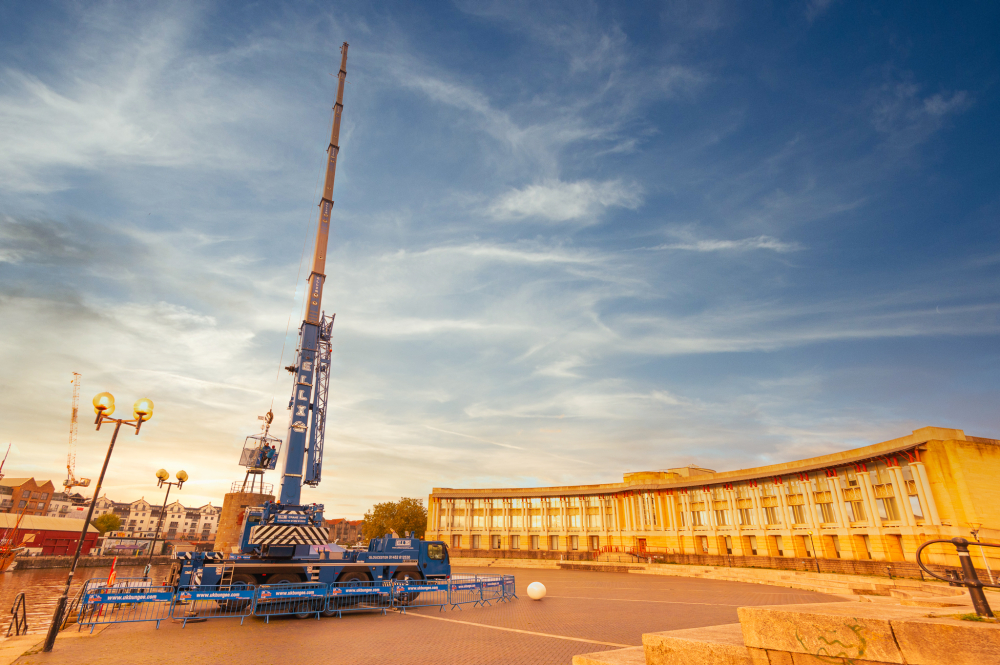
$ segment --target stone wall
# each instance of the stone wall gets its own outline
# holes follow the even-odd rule
[[[242,526],[241,521],[245,508],[260,506],[267,502],[274,502],[274,495],[246,492],[225,494],[214,547],[217,552],[228,553],[232,552],[232,548],[239,545],[239,539]]]
[[[59,568],[69,568],[72,562],[73,556],[24,556],[15,559],[16,566],[15,570]],[[110,568],[112,562],[115,557],[111,556],[81,556],[77,567],[88,568],[99,567]],[[135,557],[118,556],[117,567],[129,567],[146,566],[146,555]],[[170,564],[171,556],[155,556],[151,559],[153,565]]]

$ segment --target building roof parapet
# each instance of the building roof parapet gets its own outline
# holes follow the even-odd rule
[[[568,496],[587,496],[613,494],[625,491],[651,491],[667,489],[682,489],[770,478],[791,474],[804,473],[870,461],[880,457],[913,449],[930,441],[939,440],[971,441],[1000,445],[998,440],[966,436],[962,430],[932,427],[925,427],[913,431],[910,435],[864,447],[797,461],[725,472],[715,472],[697,467],[685,467],[704,472],[684,478],[673,469],[657,472],[639,472],[626,475],[623,483],[533,488],[495,488],[471,489],[434,488],[431,496],[435,498],[522,498]],[[664,482],[642,482],[648,474],[651,481],[656,475],[664,476]]]

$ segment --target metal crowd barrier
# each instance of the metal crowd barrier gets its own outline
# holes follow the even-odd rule
[[[240,624],[254,612],[257,590],[253,585],[221,586],[203,586],[183,587],[178,590],[176,600],[171,612],[171,618],[183,621],[182,628],[186,627],[187,621],[220,618],[240,618]]]
[[[241,625],[248,616],[263,617],[268,623],[270,617],[291,615],[300,618],[341,615],[345,612],[374,611],[384,614],[391,609],[405,613],[408,608],[422,607],[457,608],[467,604],[488,606],[495,602],[505,602],[516,598],[514,575],[458,575],[448,580],[426,580],[356,581],[328,584],[312,583],[235,586],[187,586],[177,590],[149,585],[149,580],[123,580],[111,587],[103,586],[91,587],[92,580],[85,583],[78,624],[81,628],[113,623],[155,621],[158,629],[160,621],[171,619],[182,621],[184,628],[189,621],[219,618],[239,618]]]
[[[393,608],[393,581],[349,581],[329,584],[327,610],[327,616],[340,616],[344,612],[369,611],[378,611],[384,615],[387,609]]]
[[[262,585],[258,587],[252,613],[256,616],[263,616],[268,623],[271,616],[288,615],[294,615],[300,618],[307,618],[312,615],[319,619],[321,613],[326,610],[328,591],[328,585],[317,583],[301,583],[297,584],[284,584]]]
[[[449,602],[449,584],[447,580],[409,580],[397,582],[393,586],[393,606],[402,613],[406,613],[406,608],[421,607],[430,607],[437,606],[441,612]]]
[[[170,618],[174,600],[173,589],[156,590],[162,587],[151,587],[148,591],[109,587],[100,587],[87,593],[81,607],[78,621],[81,630],[83,626],[90,626],[91,633],[98,624],[155,621],[158,629],[161,621]]]

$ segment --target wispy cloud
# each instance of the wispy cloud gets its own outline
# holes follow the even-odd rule
[[[620,180],[597,182],[587,180],[574,182],[553,181],[512,190],[498,197],[489,207],[490,214],[500,220],[531,218],[555,222],[582,221],[595,224],[599,213],[610,207],[638,208],[642,202],[641,188],[633,183],[625,183]]]
[[[779,253],[785,253],[799,251],[804,248],[799,244],[794,242],[785,242],[773,237],[762,235],[757,237],[734,240],[705,239],[686,242],[666,243],[647,248],[649,250],[676,250],[700,252],[735,252],[755,250],[769,250]]]

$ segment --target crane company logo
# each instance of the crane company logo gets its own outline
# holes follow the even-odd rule
[[[408,539],[397,539],[394,544],[394,548],[398,549],[407,548],[407,549],[412,548],[412,541]]]
[[[178,600],[182,602],[191,601],[193,596],[192,596],[191,592],[181,592],[178,596]]]
[[[331,589],[330,590],[330,595],[338,595],[342,593],[342,589],[338,588],[333,588]]]
[[[267,590],[261,590],[260,593],[259,598],[263,600],[263,599],[267,599],[271,597],[272,596],[272,592]]]

